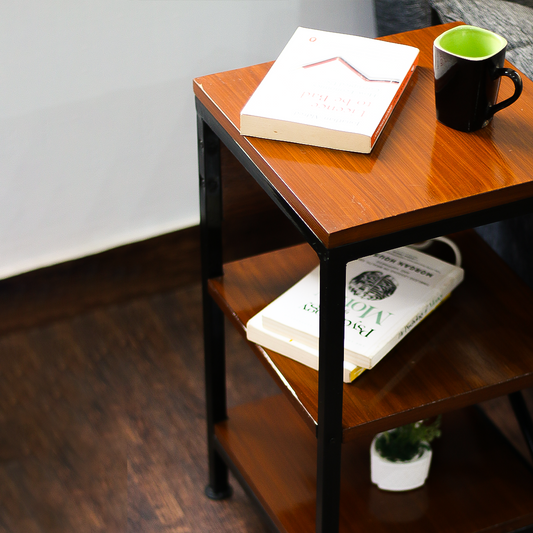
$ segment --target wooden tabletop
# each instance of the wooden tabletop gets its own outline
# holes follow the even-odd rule
[[[241,136],[238,129],[240,111],[273,63],[267,63],[194,79],[194,90],[198,99],[247,154],[271,184],[326,247],[330,248],[486,209],[533,196],[533,82],[523,75],[524,89],[519,101],[497,114],[489,126],[477,132],[465,133],[452,130],[437,122],[435,114],[432,55],[432,42],[439,34],[455,24],[433,27],[388,37],[390,41],[416,46],[421,50],[419,66],[371,154],[365,155],[282,142]],[[512,93],[511,82],[503,78],[500,99]]]

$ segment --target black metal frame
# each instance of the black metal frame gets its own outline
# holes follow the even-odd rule
[[[228,467],[216,450],[214,440],[214,426],[227,418],[226,393],[224,317],[222,312],[210,296],[207,289],[207,279],[222,275],[222,236],[221,232],[222,212],[220,149],[220,141],[210,128],[198,117],[198,144],[200,188],[201,239],[202,243],[201,250],[204,336],[206,401],[207,407],[209,482],[205,493],[212,499],[222,499],[231,495],[232,491],[228,481]]]
[[[222,312],[212,300],[207,291],[207,279],[222,275],[222,190],[220,160],[220,141],[226,146],[305,237],[320,258],[320,318],[318,426],[316,531],[322,533],[338,531],[339,519],[342,430],[343,370],[345,271],[347,262],[370,254],[517,215],[521,213],[533,211],[533,198],[526,199],[419,227],[402,230],[392,234],[331,249],[327,249],[310,228],[294,211],[242,149],[200,101],[196,100],[198,127],[198,144],[201,203],[202,264],[206,387],[209,467],[209,483],[206,492],[209,497],[217,499],[229,496],[232,492],[228,482],[228,467],[218,450],[214,434],[214,425],[227,418],[225,379],[224,319]],[[533,456],[533,426],[530,415],[515,394],[511,398]],[[323,355],[327,352],[327,362]]]
[[[531,414],[528,409],[521,391],[517,391],[508,395],[512,407],[516,418],[518,422],[531,456],[532,461],[533,459],[533,421],[531,417]]]

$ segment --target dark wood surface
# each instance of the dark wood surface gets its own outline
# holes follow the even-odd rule
[[[344,385],[343,427],[345,441],[355,438],[362,433],[380,431],[482,401],[533,385],[533,331],[531,327],[533,304],[531,292],[472,230],[452,236],[464,254],[465,280],[446,301],[405,338],[373,369],[364,373],[352,383]],[[318,264],[316,256],[307,244],[291,249],[287,249],[225,265],[225,275],[210,282],[212,295],[244,336],[246,321]],[[318,381],[316,372],[273,352],[251,345],[275,378],[278,370],[288,382],[285,392],[313,431],[318,420]]]
[[[235,493],[229,501],[212,502],[203,493],[207,480],[207,462],[200,285],[194,284],[172,291],[166,291],[71,314],[68,318],[47,320],[46,324],[0,334],[0,533],[153,533],[174,531],[189,532],[260,533],[268,530],[256,509],[236,482],[232,481]],[[278,390],[237,333],[231,327],[228,331],[228,342],[231,349],[228,360],[231,406],[273,394]],[[71,279],[64,269],[60,288],[68,294],[70,281],[76,282],[76,273]],[[31,308],[31,295],[26,292],[27,302]]]
[[[117,248],[97,254],[0,280],[0,333],[31,327],[100,307],[137,297],[156,293],[199,282],[200,276],[199,226],[190,228]]]
[[[298,215],[328,248],[471,212],[533,196],[533,178],[530,171],[533,166],[533,82],[524,77],[524,91],[518,102],[496,116],[487,128],[475,133],[461,133],[437,123],[435,116],[432,59],[432,43],[435,37],[450,26],[446,25],[389,37],[385,39],[421,47],[419,66],[372,153],[365,155],[241,136],[238,132],[240,110],[269,69],[270,63],[202,77],[195,80],[194,89],[197,97],[265,175],[267,182],[277,189]],[[501,93],[503,99],[510,88],[503,82]]]
[[[390,533],[437,532],[470,533],[474,531],[509,532],[533,523],[533,472],[518,455],[514,453],[475,408],[445,414],[442,425],[443,437],[434,442],[432,463],[428,480],[422,488],[407,493],[392,493],[379,490],[370,483],[369,449],[371,437],[353,441],[343,446],[340,532],[355,532]],[[266,509],[274,516],[279,530],[285,533],[307,533],[315,528],[316,441],[282,396],[232,409],[229,420],[217,426],[216,435],[235,464],[244,473],[248,482]]]

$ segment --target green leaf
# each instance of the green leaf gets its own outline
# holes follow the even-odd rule
[[[392,430],[385,432],[379,436],[376,442],[376,448],[379,454],[386,459],[393,462],[408,461],[417,457],[421,456],[425,449],[429,449],[429,443],[441,436],[440,426],[441,418],[440,414],[433,423],[428,424],[423,421],[408,424]]]

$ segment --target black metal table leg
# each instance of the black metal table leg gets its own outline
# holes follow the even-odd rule
[[[228,468],[216,450],[214,432],[215,424],[227,418],[226,395],[224,317],[222,312],[209,295],[207,285],[209,278],[222,275],[222,200],[220,150],[220,142],[218,138],[204,121],[198,116],[197,128],[198,132],[198,143],[200,192],[202,275],[205,370],[209,482],[205,491],[210,499],[221,499],[231,496],[232,490],[228,481]]]
[[[339,530],[342,429],[343,375],[344,345],[345,286],[346,272],[346,262],[334,257],[329,252],[321,257],[320,296],[319,386],[317,481],[316,531],[320,533],[332,533]]]
[[[529,411],[521,391],[519,391],[509,394],[510,402],[523,434],[532,459],[533,459],[533,422]]]

